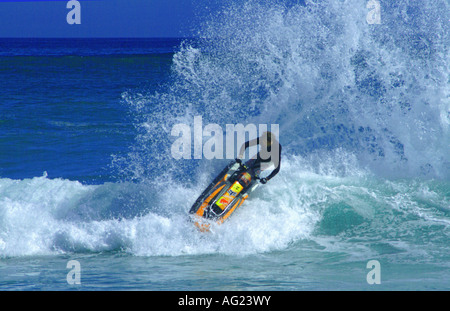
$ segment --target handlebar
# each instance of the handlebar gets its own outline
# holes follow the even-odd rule
[[[241,166],[240,167],[245,169],[246,170],[249,168],[244,164],[246,163],[243,163],[241,159],[237,158],[235,159],[236,163],[237,163]],[[255,175],[254,178],[259,181],[261,178],[259,176]]]

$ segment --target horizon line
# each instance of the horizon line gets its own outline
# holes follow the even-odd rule
[[[0,37],[0,39],[199,39],[199,37],[185,36],[162,36],[146,37],[140,36],[120,37],[108,36],[100,37],[102,36],[96,37],[86,37],[82,36],[78,37],[62,37],[58,36],[52,37],[53,36],[33,37],[18,37],[12,36],[10,37]]]

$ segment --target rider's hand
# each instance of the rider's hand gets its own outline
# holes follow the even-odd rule
[[[262,178],[259,180],[261,182],[259,183],[266,184],[268,180],[266,178]]]
[[[242,160],[240,158],[236,158],[235,161],[240,164],[242,164]]]

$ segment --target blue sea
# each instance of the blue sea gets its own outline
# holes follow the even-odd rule
[[[146,290],[213,291],[384,290],[450,290],[450,85],[449,81],[450,9],[447,0],[381,2],[381,24],[368,24],[366,1],[309,1],[299,4],[253,0],[233,1],[198,27],[196,38],[120,39],[0,39],[0,290]],[[170,150],[175,139],[171,131],[176,124],[192,125],[196,116],[201,116],[204,124],[215,124],[225,128],[227,124],[278,124],[283,151],[280,174],[261,187],[222,225],[213,225],[210,233],[199,232],[188,219],[188,211],[198,196],[230,159],[174,159]],[[74,271],[71,260],[79,263],[79,269]],[[80,282],[70,281],[75,272]]]

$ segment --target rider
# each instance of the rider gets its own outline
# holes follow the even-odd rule
[[[270,132],[264,132],[261,136],[255,139],[248,141],[241,146],[239,154],[236,160],[238,163],[242,163],[243,156],[246,149],[251,146],[258,145],[262,146],[260,150],[253,158],[246,162],[246,165],[252,169],[258,176],[260,172],[268,168],[272,162],[275,166],[275,169],[265,178],[261,178],[260,181],[263,185],[272,178],[278,173],[280,169],[281,159],[281,146],[277,140],[274,134]]]

